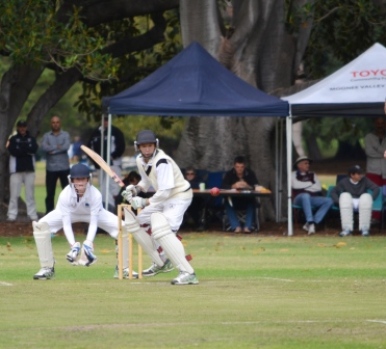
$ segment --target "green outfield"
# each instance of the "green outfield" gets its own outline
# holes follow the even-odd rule
[[[169,281],[176,275],[175,271],[144,280],[116,280],[112,278],[115,264],[115,248],[113,239],[99,234],[95,241],[98,263],[88,268],[71,266],[65,259],[68,247],[63,235],[52,239],[56,260],[56,279],[47,281],[36,281],[31,279],[39,266],[33,238],[0,238],[0,348],[67,348],[91,348],[95,349],[118,348],[300,348],[326,349],[341,348],[386,348],[386,313],[384,304],[386,284],[386,245],[383,237],[351,237],[344,240],[335,236],[287,237],[249,235],[201,234],[185,233],[183,241],[187,251],[193,255],[193,263],[200,281],[198,286],[172,286]]]

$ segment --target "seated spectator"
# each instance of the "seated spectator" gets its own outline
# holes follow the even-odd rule
[[[256,219],[256,207],[257,203],[255,198],[240,198],[236,197],[231,200],[225,200],[225,208],[232,230],[237,233],[243,232],[246,233],[251,233],[253,230],[254,223]],[[226,189],[249,190],[253,190],[254,186],[258,184],[258,181],[255,174],[252,170],[246,168],[246,159],[242,156],[237,156],[234,160],[233,168],[226,173],[223,179],[222,188]],[[244,227],[240,226],[242,225],[237,216],[237,210],[246,210],[246,219]]]
[[[312,160],[305,156],[303,156],[298,158],[294,164],[295,171],[292,172],[292,179],[291,179],[293,203],[298,206],[301,206],[306,218],[306,222],[302,229],[307,231],[309,235],[315,234],[315,225],[320,223],[323,219],[333,204],[332,198],[323,197],[321,184],[316,174],[309,170]]]
[[[190,217],[193,221],[197,231],[203,231],[205,228],[204,223],[204,219],[203,214],[204,216],[205,199],[202,197],[193,196],[192,203],[188,208],[185,213],[184,221],[187,222]],[[193,167],[187,167],[184,172],[184,176],[186,180],[190,183],[192,189],[199,189],[199,183],[202,181],[198,177],[196,171]]]
[[[371,214],[373,201],[379,194],[380,189],[376,184],[366,177],[364,177],[363,171],[357,164],[348,170],[348,177],[341,179],[331,192],[331,196],[335,204],[339,204],[341,220],[342,231],[339,235],[343,237],[352,234],[354,223],[353,212],[359,212],[359,229],[361,232],[362,236],[369,236],[371,218]],[[372,190],[372,194],[368,194],[368,190]]]

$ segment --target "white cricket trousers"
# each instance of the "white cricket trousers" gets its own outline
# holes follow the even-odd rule
[[[25,189],[25,197],[26,201],[27,215],[33,220],[37,220],[37,216],[35,200],[34,194],[35,180],[35,172],[17,172],[10,175],[10,197],[7,215],[9,219],[16,219],[18,212],[18,200],[21,192],[21,188],[24,183]]]

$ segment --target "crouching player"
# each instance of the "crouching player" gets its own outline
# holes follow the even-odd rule
[[[69,180],[69,185],[65,187],[59,196],[56,208],[38,221],[32,223],[33,227],[33,233],[40,262],[41,268],[32,278],[39,280],[51,279],[54,275],[54,263],[55,263],[51,241],[51,234],[54,234],[62,228],[69,244],[72,248],[65,257],[69,262],[75,265],[80,264],[80,265],[89,266],[96,262],[97,258],[94,253],[93,244],[98,227],[109,233],[112,238],[117,239],[118,235],[118,223],[117,216],[108,211],[103,208],[101,193],[91,183],[91,174],[89,168],[85,165],[80,163],[73,166],[70,171]],[[89,224],[86,239],[81,246],[80,242],[75,241],[74,233],[72,227],[72,223],[83,222]],[[124,248],[123,252],[124,264],[128,262],[128,244],[123,244]],[[128,269],[126,264],[124,267],[124,276],[128,278]],[[128,236],[127,230],[123,229],[123,239]],[[138,277],[138,274],[133,272],[134,276]]]
[[[179,270],[179,275],[170,282],[174,285],[181,285],[198,284],[198,280],[192,267],[186,258],[184,248],[176,233],[182,222],[184,214],[191,202],[193,194],[189,182],[185,180],[177,164],[158,147],[158,140],[153,132],[149,130],[139,132],[134,143],[135,149],[140,153],[136,160],[141,179],[137,186],[129,185],[122,194],[125,200],[130,203],[134,209],[145,208],[136,216],[129,210],[125,209],[125,226],[133,235],[136,240],[152,259],[153,264],[150,268],[143,271],[143,276],[151,276],[172,270],[173,266]],[[136,195],[142,191],[146,192],[152,186],[155,190],[155,194],[148,200]],[[168,258],[161,252],[158,246],[165,252]]]

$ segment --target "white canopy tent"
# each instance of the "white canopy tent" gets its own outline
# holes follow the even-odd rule
[[[386,48],[377,43],[352,61],[321,81],[302,91],[287,97],[282,97],[283,100],[287,100],[290,104],[290,114],[287,119],[287,160],[288,182],[288,235],[293,236],[291,184],[292,160],[292,120],[297,120],[314,117],[356,117],[360,116],[373,117],[384,115],[383,107],[385,102],[386,92]]]

